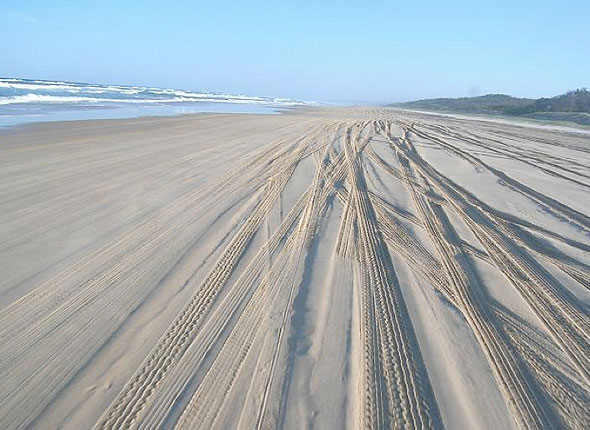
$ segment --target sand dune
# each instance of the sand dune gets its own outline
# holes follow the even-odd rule
[[[585,132],[392,110],[316,108],[275,115],[204,114],[181,117],[59,123],[28,126],[0,132],[0,422],[2,428],[120,429],[125,428],[403,428],[496,429],[587,428],[590,418],[590,139]]]

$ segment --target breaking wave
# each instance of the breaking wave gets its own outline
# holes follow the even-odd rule
[[[29,104],[71,104],[76,106],[85,105],[91,106],[121,104],[187,103],[210,102],[241,104],[253,104],[277,106],[291,106],[316,104],[312,102],[305,102],[282,98],[276,98],[205,92],[199,92],[187,90],[132,86],[91,84],[57,81],[34,80],[10,78],[0,78],[0,105],[18,105],[25,106]]]

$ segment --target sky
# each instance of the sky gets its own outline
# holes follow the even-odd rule
[[[256,1],[120,0],[116,1],[0,0],[0,77],[11,77],[166,87],[323,101],[394,102],[425,98],[471,96],[492,93],[505,93],[522,97],[553,96],[578,87],[590,87],[590,1],[520,1],[516,0],[474,1],[439,0],[369,1]]]

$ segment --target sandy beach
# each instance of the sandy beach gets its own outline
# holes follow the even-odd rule
[[[590,416],[590,139],[587,132],[375,108],[304,108],[276,115],[220,114],[32,124],[0,131],[0,426],[4,429],[177,429],[371,428],[496,429],[587,428]]]

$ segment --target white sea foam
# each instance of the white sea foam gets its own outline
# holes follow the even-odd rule
[[[129,99],[107,98],[94,97],[72,96],[59,96],[47,95],[30,93],[28,94],[5,98],[0,98],[0,105],[32,103],[78,103],[82,102],[99,103],[103,102],[106,103],[159,103],[176,102],[185,101],[180,98],[172,99]]]
[[[109,103],[116,104],[118,103],[125,104],[129,103],[134,104],[174,103],[205,102],[226,103],[241,104],[296,105],[304,104],[300,102],[281,102],[258,100],[227,99],[223,99],[212,97],[176,97],[168,99],[129,99],[107,98],[72,96],[55,96],[30,93],[28,94],[5,98],[0,98],[0,105],[35,103],[97,103]]]
[[[270,98],[258,96],[249,96],[238,94],[215,93],[166,88],[113,85],[90,84],[55,81],[26,80],[11,78],[0,78],[0,105],[24,104],[31,103],[89,104],[96,105],[100,103],[113,104],[140,104],[206,102],[279,106],[303,105],[308,103],[291,100],[286,98]]]
[[[105,100],[100,98],[69,96],[56,96],[30,93],[27,94],[4,98],[0,98],[0,105],[32,103],[64,103],[68,102],[72,103],[81,102],[99,102]]]
[[[21,82],[0,80],[0,88],[22,89],[25,90],[52,90],[67,91],[78,90],[81,88],[77,86],[68,85],[46,84],[29,83],[25,83]]]

